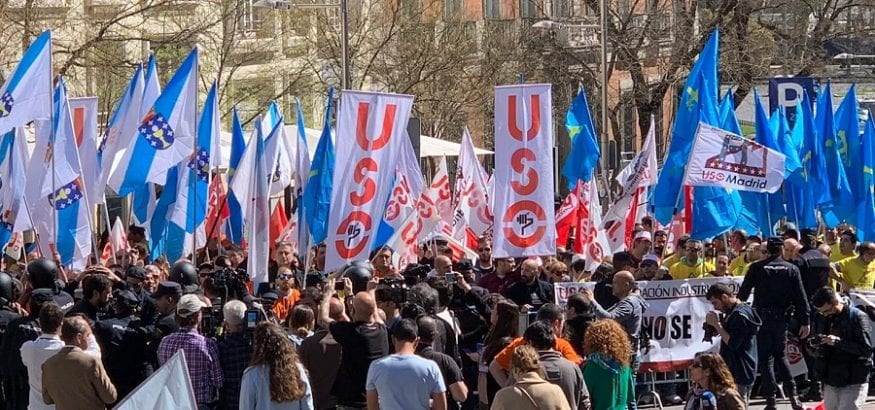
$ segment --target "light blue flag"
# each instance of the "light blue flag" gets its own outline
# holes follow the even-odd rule
[[[333,103],[333,88],[330,87],[326,104],[326,113],[323,128],[310,169],[308,181],[301,199],[305,220],[314,244],[321,244],[327,236],[328,222],[332,189],[335,160],[334,148],[331,137],[331,115]]]
[[[692,68],[685,84],[678,108],[669,148],[666,155],[666,159],[658,180],[652,191],[651,202],[656,219],[663,224],[668,224],[677,210],[675,208],[678,196],[681,189],[684,172],[687,163],[699,117],[700,103],[699,99],[703,83],[706,79],[714,89],[714,103],[716,106],[716,88],[718,83],[716,78],[719,41],[719,31],[715,29]]]
[[[692,218],[692,229],[690,236],[696,239],[704,239],[716,237],[728,231],[737,225],[741,206],[741,201],[738,191],[729,191],[724,188],[716,187],[695,187],[693,191]],[[717,93],[717,87],[711,84],[709,77],[716,78],[716,66],[714,71],[703,77],[702,85],[700,89],[699,100],[700,111],[695,126],[697,127],[699,121],[706,124],[715,126],[719,125]],[[695,127],[689,133],[695,135]]]
[[[170,214],[176,201],[179,182],[179,166],[174,166],[168,170],[166,181],[155,207],[153,218],[149,222],[149,230],[151,237],[149,241],[150,247],[150,254],[154,259],[161,255],[167,256],[167,248],[168,226],[173,224],[169,223]],[[168,262],[169,260],[172,264],[175,260],[168,257]],[[181,250],[181,246],[175,246],[173,247]]]
[[[23,153],[19,145],[26,142],[24,134],[19,127],[19,135],[16,139],[17,130],[13,129],[0,138],[0,244],[7,244],[13,235],[15,220],[20,211],[29,212],[24,206],[25,177]]]
[[[236,108],[232,109],[232,132],[230,162],[227,174],[229,187],[246,148],[246,143],[241,123]],[[226,199],[229,212],[229,217],[227,218],[226,233],[230,241],[237,245],[242,245],[243,241],[243,222],[244,220],[240,205],[234,193],[229,191],[226,195]]]
[[[875,177],[873,177],[873,169],[875,169],[875,125],[871,112],[869,112],[861,142],[861,161],[862,167],[861,188],[863,192],[857,207],[857,218],[856,225],[858,229],[857,233],[861,241],[871,241],[875,240]]]
[[[727,90],[720,102],[718,112],[720,119],[720,128],[740,136],[744,136],[739,123],[735,111],[735,104],[733,90]]]
[[[772,117],[774,122],[768,117],[763,106],[758,92],[755,90],[754,94],[755,108],[755,119],[756,141],[765,146],[776,151],[780,151],[780,147],[774,134],[775,131],[780,132],[786,131],[786,128],[781,127],[780,113],[776,112]],[[763,199],[763,204],[767,204],[768,213],[765,220],[760,219],[760,225],[763,233],[767,238],[772,235],[772,227],[782,218],[786,216],[786,212],[781,191],[772,194],[764,193],[759,193]]]
[[[568,181],[569,189],[573,189],[577,185],[577,180],[590,181],[593,177],[594,170],[600,158],[600,148],[592,120],[585,91],[581,85],[577,94],[566,114],[565,126],[572,141],[572,147],[562,170],[562,174]]]
[[[860,149],[861,140],[860,139],[859,106],[856,95],[856,85],[853,83],[835,113],[836,141],[839,154],[852,193],[857,201],[861,200],[864,193],[862,178],[862,157]]]
[[[833,227],[837,225],[849,215],[854,214],[853,197],[841,160],[836,139],[830,83],[828,82],[823,91],[818,95],[815,121],[817,130],[818,144],[824,159],[824,164],[823,168],[827,185],[825,190],[815,192],[816,201],[827,225]]]
[[[796,124],[794,128],[794,134],[799,133],[801,176],[804,187],[795,187],[791,191],[794,203],[798,205],[798,227],[803,228],[812,228],[817,226],[816,211],[817,204],[815,192],[828,191],[825,166],[825,159],[822,154],[822,145],[818,144],[818,140],[811,102],[807,93],[803,93],[802,102],[797,106],[799,110],[796,117]]]

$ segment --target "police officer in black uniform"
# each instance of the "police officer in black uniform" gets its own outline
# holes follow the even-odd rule
[[[50,289],[53,294],[53,301],[66,313],[73,307],[75,302],[72,296],[68,293],[62,290],[63,285],[59,280],[59,271],[57,265],[52,260],[45,258],[39,258],[34,260],[27,265],[27,271],[28,279],[33,289]],[[37,310],[36,314],[40,313]]]
[[[147,356],[154,369],[158,367],[157,354],[158,348],[163,337],[176,331],[177,327],[175,319],[176,306],[183,293],[182,287],[176,282],[165,281],[158,284],[156,292],[152,295],[158,310],[159,316],[155,324],[147,327],[147,330],[150,334],[150,339],[147,344]]]
[[[739,300],[747,300],[755,288],[753,306],[761,318],[763,323],[757,336],[758,352],[758,369],[762,376],[761,391],[767,402],[765,409],[770,410],[776,409],[776,375],[781,378],[794,410],[802,410],[803,406],[796,395],[795,383],[790,373],[788,361],[785,354],[788,326],[788,315],[792,315],[801,326],[798,336],[805,338],[810,332],[809,306],[799,270],[796,266],[782,259],[783,240],[778,237],[768,239],[767,248],[769,255],[766,259],[752,263],[743,281],[738,293]]]
[[[50,289],[41,288],[33,290],[29,300],[29,308],[30,312],[28,316],[21,317],[10,322],[0,345],[0,366],[3,370],[3,377],[6,408],[16,410],[26,410],[29,400],[29,388],[27,370],[22,361],[20,349],[25,342],[35,340],[40,334],[40,329],[38,323],[39,312],[44,304],[52,302],[57,295]]]
[[[803,247],[800,251],[800,271],[804,288],[809,301],[818,290],[829,285],[830,261],[824,254],[817,250],[817,236],[815,231],[810,229],[802,229],[801,234],[801,242]],[[822,392],[821,383],[813,369],[815,368],[815,357],[811,355],[809,343],[801,343],[804,358],[808,369],[809,390],[803,397],[803,401],[822,401]]]
[[[140,323],[140,319],[136,314],[140,304],[140,300],[131,290],[122,290],[116,292],[113,305],[114,315],[110,318],[97,322],[94,332],[97,339],[101,346],[102,358],[105,369],[118,390],[118,397],[123,398],[148,377],[154,371],[146,353],[146,343],[151,335]]]
[[[134,293],[140,301],[138,308],[138,312],[142,325],[150,325],[154,324],[158,317],[158,311],[152,296],[144,289],[143,284],[147,278],[147,273],[145,269],[138,266],[133,265],[126,268],[125,278],[128,290]]]
[[[12,322],[20,318],[18,311],[12,305],[17,298],[16,285],[14,279],[8,274],[4,272],[0,272],[0,342],[1,342],[8,326]],[[4,391],[4,373],[5,365],[0,368],[0,410],[5,410],[8,400]]]

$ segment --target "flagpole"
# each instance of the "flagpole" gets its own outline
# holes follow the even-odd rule
[[[107,228],[111,238],[112,230],[112,225],[109,218],[109,214],[108,207],[104,201],[103,206],[104,212],[100,212],[104,214],[105,223],[107,224]],[[118,265],[116,254],[117,250],[113,249],[113,245],[110,245],[112,252],[113,263]],[[98,211],[100,207],[98,204]],[[111,239],[110,242],[111,244]]]
[[[685,168],[681,184],[679,188],[672,214],[672,219],[669,225],[669,233],[673,231],[676,221],[676,217],[679,213],[678,209],[680,205],[680,201],[683,195],[685,188],[684,184],[687,180],[689,171],[689,167],[685,167]],[[698,135],[701,128],[701,121],[697,126],[696,131],[694,135],[694,141],[692,146],[688,155],[688,159],[686,163],[689,164],[693,153],[695,149],[695,139]],[[665,253],[665,248],[663,248],[661,258]]]

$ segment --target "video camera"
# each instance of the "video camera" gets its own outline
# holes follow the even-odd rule
[[[218,295],[222,295],[224,300],[230,300],[234,299],[243,300],[249,293],[246,284],[249,279],[247,272],[241,269],[223,268],[217,268],[211,272],[210,277],[213,287]]]

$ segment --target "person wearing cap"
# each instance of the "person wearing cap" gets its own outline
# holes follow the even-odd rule
[[[134,293],[141,302],[138,307],[142,325],[150,325],[154,323],[157,318],[158,314],[157,308],[149,292],[145,286],[148,280],[148,274],[146,268],[135,266],[131,266],[126,270],[125,279],[127,285],[127,289]]]
[[[197,403],[200,409],[211,405],[216,401],[218,388],[222,386],[224,381],[222,369],[219,360],[218,350],[216,342],[199,334],[198,329],[202,316],[201,310],[207,306],[197,295],[190,294],[181,296],[176,307],[176,319],[178,327],[177,331],[167,336],[161,341],[158,351],[159,364],[163,366],[177,351],[181,350],[185,353],[186,363]]]
[[[669,267],[669,273],[675,280],[703,278],[710,272],[714,271],[714,264],[704,260],[704,246],[703,242],[696,240],[690,240],[686,242],[684,256],[676,263]]]
[[[182,288],[178,283],[169,281],[160,282],[156,291],[152,296],[157,309],[158,316],[154,323],[149,329],[151,332],[151,339],[147,344],[147,350],[149,359],[154,367],[158,367],[157,352],[162,338],[176,331],[177,327],[175,317],[175,312],[177,304],[182,295]]]
[[[833,264],[833,277],[837,279],[846,290],[853,289],[872,289],[875,284],[875,243],[867,241],[860,244],[858,256],[844,259],[838,262]]]
[[[766,410],[776,410],[776,374],[782,378],[784,390],[790,398],[791,407],[795,410],[804,408],[796,395],[795,380],[790,376],[789,363],[785,354],[788,326],[791,318],[799,323],[799,336],[804,339],[810,334],[810,308],[804,289],[799,269],[782,258],[783,240],[779,237],[771,237],[767,243],[768,258],[752,263],[737,294],[738,300],[748,300],[754,290],[753,307],[762,320],[762,326],[757,336],[759,370],[762,376],[761,394],[766,398]],[[792,307],[792,317],[788,317],[788,311]]]
[[[653,244],[650,232],[646,231],[639,231],[634,235],[631,250],[618,252],[613,255],[613,263],[614,267],[617,271],[626,270],[633,272],[637,270],[645,255],[650,252]]]
[[[664,269],[660,269],[658,257],[653,254],[647,254],[643,258],[635,275],[636,280],[645,280],[649,281],[654,280],[670,280],[672,279]]]
[[[146,346],[148,334],[144,328],[137,314],[141,301],[131,290],[121,290],[116,292],[113,301],[114,316],[97,322],[94,327],[94,333],[101,348],[104,367],[116,386],[120,397],[124,397],[147,378],[154,371],[147,354]]]
[[[29,314],[14,320],[9,323],[0,345],[0,370],[3,374],[5,400],[8,409],[27,409],[29,392],[28,385],[28,376],[27,369],[22,361],[20,348],[25,342],[37,339],[40,334],[40,327],[38,321],[39,313],[44,305],[54,301],[55,294],[53,290],[45,288],[33,289],[28,302]]]

